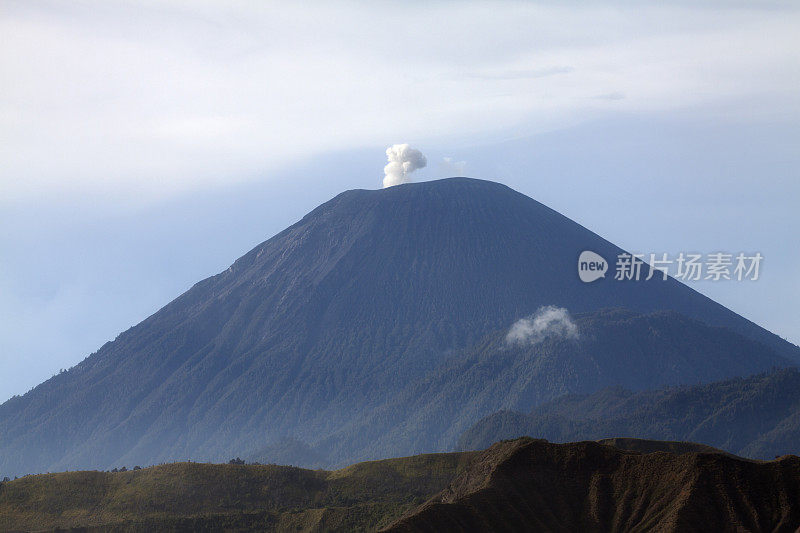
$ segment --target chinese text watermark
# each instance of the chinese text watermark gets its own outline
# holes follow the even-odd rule
[[[669,277],[685,281],[698,281],[702,280],[715,281],[727,280],[744,281],[755,281],[759,279],[761,263],[764,257],[758,252],[748,254],[741,251],[737,254],[720,252],[705,254],[681,252],[671,256],[667,253],[633,254],[624,252],[617,255],[614,267],[614,280],[621,281],[649,280],[655,278],[665,280]],[[600,255],[591,251],[583,251],[578,258],[578,273],[581,280],[588,283],[605,276],[611,265]]]

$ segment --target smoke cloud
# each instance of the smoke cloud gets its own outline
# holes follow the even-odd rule
[[[539,308],[533,315],[519,320],[512,325],[506,336],[506,343],[512,345],[531,345],[536,344],[549,337],[578,338],[578,327],[573,321],[567,309],[553,306],[545,306]]]
[[[427,164],[427,160],[423,154],[418,150],[412,148],[407,144],[395,144],[386,149],[388,163],[384,169],[385,176],[383,180],[383,188],[410,182],[409,174],[420,168],[424,168]]]

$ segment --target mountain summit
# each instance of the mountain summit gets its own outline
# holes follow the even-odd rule
[[[625,357],[659,360],[657,365],[639,364],[642,375],[619,375],[620,384],[635,389],[635,380],[651,385],[715,380],[800,361],[798,348],[674,280],[616,282],[610,277],[586,285],[577,278],[577,255],[588,249],[610,260],[623,250],[551,209],[501,184],[472,179],[453,178],[370,191],[355,190],[342,193],[234,262],[229,269],[203,281],[66,372],[0,405],[0,472],[9,473],[153,463],[177,459],[218,460],[253,453],[290,437],[308,444],[337,464],[369,456],[431,451],[353,433],[359,422],[390,412],[409,432],[437,403],[459,401],[462,430],[503,405],[506,397],[480,396],[490,377],[502,375],[503,367],[490,374],[469,373],[478,362],[521,366],[524,361],[542,361],[542,350],[555,362],[517,386],[515,408],[524,409],[565,392],[590,393],[616,379],[610,368],[625,368]],[[518,347],[512,362],[498,341],[511,324],[545,306],[565,307],[590,334],[577,339],[578,353],[562,340],[550,339],[538,346]],[[564,379],[575,352],[594,363],[602,380]],[[412,446],[429,448],[445,446],[444,434],[459,435],[446,419],[425,425],[432,434]],[[613,339],[626,337],[626,327],[647,339],[649,350],[615,352]],[[593,314],[605,308],[626,308],[630,322],[613,313]],[[716,339],[692,352],[685,339]],[[602,337],[606,322],[618,324],[617,337]],[[461,392],[437,396],[444,389]]]

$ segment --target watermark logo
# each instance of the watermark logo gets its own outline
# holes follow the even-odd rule
[[[617,281],[647,281],[655,277],[662,280],[667,280],[669,276],[682,281],[716,281],[727,280],[744,281],[757,281],[760,276],[760,269],[763,257],[760,253],[746,254],[742,252],[736,254],[717,252],[708,254],[682,253],[672,256],[666,253],[658,254],[633,254],[622,252],[615,259],[613,279]],[[582,282],[589,283],[605,276],[610,267],[606,259],[593,251],[583,251],[578,258],[578,273]]]
[[[605,274],[608,269],[608,262],[600,255],[592,251],[587,250],[581,253],[578,260],[578,273],[581,280],[586,283],[592,282],[600,278],[605,277]]]

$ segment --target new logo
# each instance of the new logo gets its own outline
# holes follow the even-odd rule
[[[605,277],[605,274],[608,269],[608,263],[603,257],[596,253],[591,251],[583,251],[580,255],[578,261],[578,274],[581,280],[586,283],[592,282],[600,278]]]

